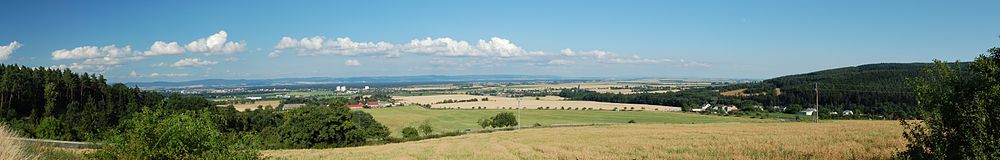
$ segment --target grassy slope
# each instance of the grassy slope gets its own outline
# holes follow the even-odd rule
[[[702,124],[654,124],[578,127],[534,129],[468,135],[377,146],[330,149],[275,150],[262,152],[267,156],[295,159],[495,159],[886,159],[905,147],[905,141],[900,136],[903,129],[894,121],[826,121],[821,123],[724,123]]]
[[[644,124],[677,123],[714,123],[737,122],[763,122],[772,120],[713,116],[671,112],[642,112],[638,111],[628,112],[602,111],[558,110],[536,110],[530,109],[521,111],[523,125],[528,126],[538,123],[543,125],[560,124],[603,123],[624,123],[630,120],[634,120],[639,123]],[[376,120],[390,128],[394,136],[399,136],[401,128],[408,126],[416,126],[425,121],[429,121],[436,132],[458,131],[466,129],[481,129],[475,122],[481,118],[490,117],[502,112],[510,112],[517,113],[517,110],[432,110],[419,107],[403,107],[368,109],[362,110],[373,115]]]

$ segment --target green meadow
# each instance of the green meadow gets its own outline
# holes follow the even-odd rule
[[[735,123],[772,122],[776,120],[702,115],[687,113],[667,112],[631,111],[557,110],[540,110],[528,109],[520,111],[522,126],[531,126],[537,123],[542,125],[565,124],[610,123],[626,123],[631,120],[641,124],[690,124],[713,123]],[[435,133],[467,130],[483,129],[477,125],[476,121],[483,118],[490,117],[502,112],[511,112],[517,114],[519,110],[449,110],[429,109],[413,106],[405,106],[403,107],[365,109],[362,110],[373,115],[375,119],[389,128],[393,136],[400,136],[400,129],[409,126],[415,127],[425,122],[430,123]]]

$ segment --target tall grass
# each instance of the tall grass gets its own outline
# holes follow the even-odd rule
[[[22,141],[17,140],[18,134],[10,129],[6,125],[0,124],[0,159],[38,159],[38,155],[33,155],[27,152],[25,145]]]

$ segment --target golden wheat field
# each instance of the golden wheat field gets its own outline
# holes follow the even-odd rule
[[[263,151],[264,156],[293,159],[889,159],[897,152],[903,149],[905,141],[901,136],[903,129],[894,121],[825,121],[820,123],[724,123],[702,124],[648,124],[531,129],[468,135],[386,145],[330,149],[271,150]]]
[[[274,107],[278,107],[280,103],[280,101],[276,100],[268,100],[266,101],[256,101],[253,103],[236,104],[232,104],[237,111],[239,111],[252,110],[257,109],[258,106],[269,107],[267,106]],[[217,106],[223,107],[229,105],[219,105]]]
[[[517,98],[502,97],[494,96],[460,95],[434,95],[432,96],[421,96],[397,97],[396,100],[406,103],[431,104],[431,108],[473,109],[471,108],[483,107],[488,109],[515,108],[519,105]],[[520,106],[529,109],[534,109],[548,107],[551,109],[570,108],[582,109],[583,108],[591,108],[595,110],[603,109],[604,110],[623,109],[627,108],[633,110],[656,111],[680,111],[680,107],[653,105],[615,103],[584,101],[578,101],[562,100],[562,98],[555,96],[540,97],[537,101],[534,97],[527,97],[521,98]],[[477,99],[488,98],[488,101],[466,102],[434,104],[448,99],[455,100],[467,100],[473,98]]]

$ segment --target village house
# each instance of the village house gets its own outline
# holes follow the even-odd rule
[[[381,107],[380,102],[381,101],[375,101],[373,102],[369,102],[365,103],[365,106],[372,108],[376,108]]]
[[[363,103],[358,103],[356,104],[346,104],[345,107],[355,109],[355,108],[359,109],[364,107],[365,104]]]
[[[299,103],[301,104],[285,104],[282,106],[282,110],[288,110],[302,107],[306,105],[307,104],[303,104]]]
[[[713,105],[710,104],[706,104],[702,106],[703,107],[691,109],[691,111],[696,112],[701,112],[706,110]]]
[[[804,110],[797,113],[797,114],[806,115],[812,115],[817,114],[818,110],[814,108],[808,108]]]
[[[843,110],[842,115],[846,116],[851,115],[853,115],[854,114],[852,110]]]

